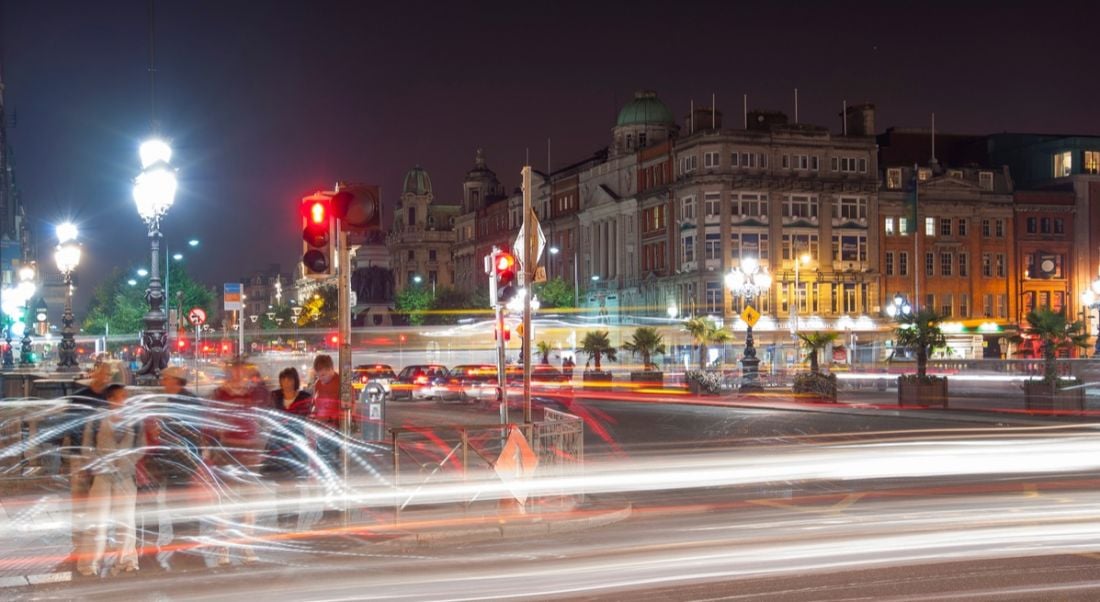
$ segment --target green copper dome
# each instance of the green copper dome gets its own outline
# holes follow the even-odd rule
[[[633,100],[623,107],[618,114],[617,126],[625,126],[643,124],[658,124],[675,125],[675,120],[669,108],[657,98],[656,92],[646,90],[636,92]]]
[[[430,178],[427,171],[419,166],[417,166],[408,171],[404,179],[403,192],[407,194],[420,195],[430,194],[432,191],[432,186]]]

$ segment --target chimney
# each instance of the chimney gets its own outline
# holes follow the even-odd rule
[[[852,136],[875,136],[875,104],[867,104],[850,106],[846,108],[845,121],[847,127],[847,135]]]

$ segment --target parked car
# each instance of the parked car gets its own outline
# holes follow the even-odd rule
[[[568,409],[573,403],[573,389],[571,379],[556,367],[548,364],[533,364],[531,375],[531,388],[534,405],[548,407],[556,409]],[[522,404],[523,394],[523,371],[521,366],[509,366],[506,370],[507,394],[510,408]]]
[[[496,366],[489,364],[467,364],[453,367],[449,373],[447,381],[447,392],[440,399],[458,399],[470,403],[493,402],[497,401],[498,372]]]
[[[406,366],[397,376],[396,380],[391,384],[390,399],[429,399],[440,395],[446,388],[448,373],[446,366],[435,364]]]
[[[367,383],[372,381],[380,383],[388,394],[391,392],[392,383],[398,378],[390,365],[382,364],[364,364],[355,367],[353,371],[352,387],[357,391],[361,391]]]

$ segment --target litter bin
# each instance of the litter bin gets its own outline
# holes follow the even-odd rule
[[[359,402],[361,406],[362,423],[362,437],[364,441],[381,441],[386,439],[385,418],[386,392],[382,385],[376,382],[368,382],[363,389]]]

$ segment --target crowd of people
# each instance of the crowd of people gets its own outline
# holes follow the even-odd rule
[[[187,372],[173,366],[161,372],[161,392],[140,397],[150,411],[126,412],[130,392],[125,385],[114,381],[111,365],[102,359],[91,369],[85,386],[69,398],[68,414],[80,416],[68,434],[79,453],[73,455],[70,464],[74,556],[77,572],[85,576],[131,572],[139,569],[135,517],[138,492],[145,492],[156,499],[158,525],[156,561],[163,570],[171,570],[173,553],[181,546],[176,543],[170,499],[210,499],[212,482],[247,482],[247,477],[270,476],[272,482],[288,479],[308,480],[311,458],[287,437],[270,437],[261,425],[259,409],[269,409],[286,416],[278,428],[303,438],[318,431],[307,424],[338,428],[341,419],[340,378],[329,355],[317,355],[306,388],[294,366],[279,372],[278,387],[270,391],[256,368],[238,359],[227,364],[224,379],[207,402],[187,389]],[[259,560],[251,543],[256,518],[253,512],[230,511],[200,520],[199,549],[208,567],[232,563],[228,542],[233,541],[241,562],[248,564]],[[215,497],[230,507],[249,496],[247,487],[219,487]],[[336,437],[317,437],[315,442],[319,457],[332,456]],[[308,510],[299,515],[299,528],[307,528],[320,517],[320,511]],[[210,420],[206,407],[221,408],[216,420]]]

